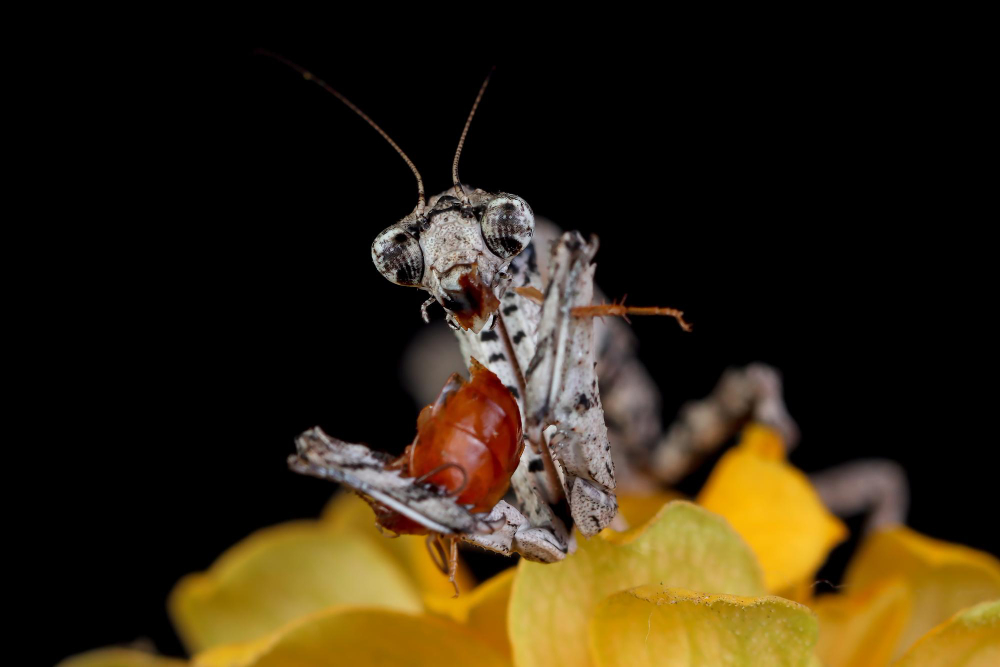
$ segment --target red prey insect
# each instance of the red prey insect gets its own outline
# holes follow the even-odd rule
[[[517,402],[496,375],[473,358],[471,364],[471,379],[467,381],[456,373],[448,379],[434,403],[425,407],[418,416],[416,437],[399,458],[387,465],[387,469],[401,469],[405,477],[414,477],[414,483],[432,485],[474,513],[490,512],[507,491],[523,450],[522,424]],[[361,493],[375,511],[379,527],[397,534],[427,534],[429,551],[437,564],[447,574],[454,586],[457,563],[457,539],[453,536],[445,537],[369,496]]]

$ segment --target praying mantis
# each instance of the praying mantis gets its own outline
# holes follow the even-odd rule
[[[750,417],[775,425],[794,446],[798,433],[782,402],[780,377],[769,367],[758,365],[729,372],[712,396],[691,406],[663,436],[650,422],[659,418],[655,410],[639,408],[629,399],[652,382],[622,349],[629,348],[630,333],[617,322],[594,320],[600,317],[650,314],[671,316],[687,331],[690,327],[680,311],[668,308],[637,308],[620,303],[594,304],[594,261],[599,242],[574,231],[562,232],[537,219],[527,201],[513,194],[470,188],[458,178],[458,164],[470,125],[490,79],[483,82],[461,135],[452,166],[453,187],[427,199],[419,170],[397,144],[361,110],[326,83],[282,57],[268,53],[331,93],[373,127],[402,157],[417,179],[418,201],[411,212],[378,234],[370,250],[375,267],[391,282],[428,292],[420,313],[428,321],[431,307],[439,304],[456,335],[466,366],[478,361],[495,374],[518,403],[526,445],[511,478],[512,497],[498,502],[491,511],[474,513],[438,488],[410,477],[365,446],[341,441],[315,428],[300,435],[288,464],[298,472],[339,482],[433,532],[505,554],[518,553],[530,560],[555,563],[574,550],[573,525],[587,538],[613,523],[617,511],[615,464],[605,416],[605,403],[626,418],[611,420],[624,428],[620,440],[657,440],[643,458],[657,480],[676,481],[697,456],[721,444],[736,426]],[[601,399],[607,377],[617,378],[607,398]]]

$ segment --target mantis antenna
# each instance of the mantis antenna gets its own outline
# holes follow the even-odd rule
[[[466,204],[469,203],[468,197],[461,185],[458,174],[458,166],[460,157],[468,131],[479,104],[488,85],[493,72],[496,66],[494,66],[483,82],[469,114],[462,132],[453,161],[452,169],[453,183],[456,190],[462,194]]]
[[[282,56],[263,49],[255,49],[253,53],[268,57],[278,61],[299,73],[306,80],[315,83],[335,97],[364,120],[386,140],[403,159],[416,177],[418,190],[418,202],[415,210],[418,214],[422,214],[426,204],[424,188],[422,178],[414,163],[405,153],[388,135],[384,130],[359,108],[343,95],[324,81],[320,79],[304,68]],[[456,170],[458,156],[456,155]],[[466,123],[466,132],[469,127]],[[478,97],[475,104],[478,104]],[[461,143],[458,149],[461,150]],[[463,141],[465,133],[463,132]]]

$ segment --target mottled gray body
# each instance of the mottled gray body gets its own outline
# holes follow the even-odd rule
[[[510,267],[512,281],[519,287],[534,287],[545,295],[542,306],[512,290],[504,295],[496,329],[482,332],[457,331],[465,361],[475,358],[488,365],[518,398],[528,443],[511,482],[519,504],[533,526],[546,528],[569,549],[573,546],[563,525],[555,516],[551,506],[564,496],[575,524],[585,536],[592,536],[610,523],[616,513],[614,472],[595,369],[594,319],[571,316],[572,307],[590,305],[593,291],[593,256],[597,248],[596,240],[588,243],[576,232],[568,232],[554,241],[549,259],[542,264],[549,269],[543,279],[537,258],[537,243],[531,243]]]
[[[536,353],[526,372],[527,387],[527,432],[534,441],[547,426],[554,426],[554,431],[549,432],[548,445],[575,523],[585,536],[593,536],[610,523],[617,513],[614,470],[596,372],[593,318],[572,316],[573,307],[591,305],[595,264],[591,262],[597,249],[596,237],[587,243],[578,232],[566,232],[553,249],[545,300],[537,333]]]

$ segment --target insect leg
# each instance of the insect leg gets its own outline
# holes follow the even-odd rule
[[[549,442],[553,459],[557,462],[571,514],[582,533],[587,536],[594,535],[610,523],[617,512],[614,471],[595,368],[594,323],[592,318],[573,317],[571,308],[591,304],[594,268],[591,261],[597,249],[596,238],[587,243],[578,232],[566,232],[553,247],[537,339],[536,352],[526,372],[527,390],[526,435],[536,440],[549,425],[557,427]]]
[[[425,540],[425,545],[433,563],[443,573],[448,574],[448,564],[444,556],[440,543],[440,535],[436,533],[429,533]]]
[[[415,483],[413,478],[404,476],[403,471],[391,467],[393,457],[372,450],[362,444],[348,443],[330,436],[316,427],[303,433],[296,439],[297,453],[288,458],[289,467],[296,472],[341,483],[383,506],[420,524],[432,531],[443,534],[489,532],[493,528],[458,503],[454,497],[442,495],[429,485]]]
[[[486,534],[482,533],[463,535],[462,539],[467,542],[506,555],[516,552],[531,561],[549,563],[561,560],[576,547],[571,537],[568,541],[560,539],[549,527],[535,526],[515,508],[505,501],[500,501],[482,521],[495,526],[493,532]]]
[[[458,597],[459,591],[456,580],[458,564],[458,540],[454,538],[447,538],[446,540],[449,545],[448,569],[447,570],[449,580],[453,586],[455,593],[454,597]]]
[[[862,459],[842,464],[811,475],[810,479],[824,503],[834,514],[845,516],[868,513],[864,528],[865,534],[889,525],[904,524],[909,502],[909,486],[904,469],[896,462],[883,459]]]
[[[619,316],[628,321],[628,315],[656,315],[673,317],[684,331],[690,332],[692,328],[690,324],[684,320],[683,312],[674,308],[658,307],[644,307],[624,306],[624,297],[619,303],[578,306],[572,309],[572,315],[576,317],[592,317]]]
[[[430,317],[428,311],[429,307],[436,303],[436,301],[432,296],[422,303],[421,308],[421,317],[425,323],[430,323]]]
[[[467,331],[456,331],[466,364],[474,357],[486,365],[505,385],[517,401],[524,425],[526,384],[523,371],[534,356],[536,335],[541,307],[512,291],[503,294],[499,325],[494,329],[475,334]],[[571,539],[561,520],[555,516],[549,503],[556,501],[562,494],[561,484],[556,477],[550,461],[547,466],[543,457],[549,454],[542,438],[534,440],[530,438],[511,481],[519,505],[530,525],[550,533],[541,546],[543,551],[547,549],[546,543],[556,543],[564,553]],[[513,283],[520,286],[542,285],[534,242],[511,262],[509,272]],[[546,474],[546,468],[551,470],[551,476]]]
[[[536,353],[537,333],[541,315],[541,304],[532,294],[541,294],[540,289],[544,284],[541,271],[546,268],[537,249],[544,238],[555,234],[550,225],[543,222],[536,229],[538,236],[512,262],[509,269],[512,284],[516,286],[504,295],[501,310],[501,335],[506,343],[507,354],[513,357],[520,379],[523,394],[526,390],[525,373]],[[529,438],[530,447],[521,458],[527,460],[526,469],[519,476],[521,485],[532,485],[539,491],[548,503],[556,503],[563,494],[562,485],[544,438]],[[527,416],[522,402],[522,418]]]
[[[751,419],[772,426],[781,434],[786,447],[790,449],[796,445],[799,437],[798,427],[788,413],[783,400],[781,376],[773,367],[762,364],[752,364],[744,368],[732,368],[727,370],[709,396],[698,401],[689,402],[682,407],[677,418],[651,453],[650,468],[657,478],[667,483],[675,483],[693,469],[702,458],[716,449],[732,436],[741,426]]]
[[[618,318],[606,319],[601,317],[594,320],[594,336],[597,365],[596,369],[609,437],[617,486],[638,493],[649,493],[659,488],[659,483],[646,472],[651,449],[662,434],[661,403],[659,389],[643,365],[636,357],[638,341],[631,328]],[[535,284],[513,287],[515,292],[540,307],[544,302],[544,295]],[[536,219],[536,240],[548,237],[553,243],[561,233],[555,226]],[[547,261],[544,256],[539,256],[538,269],[547,273]],[[594,299],[604,298],[598,287],[594,284]]]

